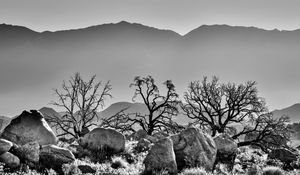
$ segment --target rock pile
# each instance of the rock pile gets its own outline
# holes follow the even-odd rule
[[[58,172],[62,172],[61,167],[64,163],[70,163],[76,160],[75,159],[74,155],[68,150],[56,146],[57,139],[52,130],[47,123],[44,118],[39,112],[35,110],[31,110],[30,112],[27,111],[23,111],[22,114],[12,120],[11,120],[10,124],[6,127],[1,135],[0,142],[0,162],[3,162],[5,164],[5,168],[14,169],[19,168],[21,163],[27,164],[30,167],[34,168],[38,167],[43,168],[52,168]]]

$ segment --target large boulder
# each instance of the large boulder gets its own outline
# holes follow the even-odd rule
[[[202,167],[208,170],[212,170],[216,157],[217,152],[217,148],[214,141],[211,137],[200,130],[196,128],[191,127],[184,130],[180,133],[175,135],[170,136],[173,142],[174,151],[176,156],[176,160],[178,169],[181,170],[186,167]]]
[[[168,172],[170,174],[176,174],[177,172],[177,166],[175,158],[175,156],[173,148],[173,143],[171,139],[170,138],[166,138],[160,140],[153,145],[149,151],[144,161],[145,167],[145,174],[157,174],[161,171],[164,170]]]
[[[275,159],[277,159],[284,163],[288,164],[292,162],[297,160],[297,155],[290,151],[290,150],[282,148],[277,149],[273,150],[269,153],[268,158]]]
[[[96,128],[91,131],[92,132],[87,133],[84,137],[79,140],[79,145],[89,150],[93,151],[97,151],[107,149],[111,152],[113,153],[117,153],[122,152],[125,148],[125,137],[121,133],[117,131],[112,129]]]
[[[13,143],[9,141],[4,139],[0,139],[0,155],[4,153],[9,151],[13,145]]]
[[[228,134],[223,133],[218,135],[213,138],[215,142],[217,149],[217,154],[216,163],[218,163],[219,162],[228,164],[230,169],[234,168],[233,167],[235,158],[237,154],[238,149],[237,144]]]
[[[23,145],[29,142],[38,141],[39,144],[42,145],[52,144],[56,144],[57,140],[57,138],[52,130],[44,118],[41,113],[35,110],[31,110],[30,112],[26,111],[23,111],[22,114],[15,118],[11,120],[10,124],[6,127],[1,135],[1,137],[19,145]]]
[[[3,162],[5,165],[5,167],[13,169],[18,168],[20,165],[20,159],[16,156],[11,153],[7,152],[1,155],[0,156],[0,162]]]
[[[71,151],[67,149],[59,147],[55,145],[43,145],[40,151],[40,158],[39,156],[41,166],[47,168],[51,168],[57,171],[57,172],[61,172],[62,170],[61,168],[63,164],[75,162],[75,158]]]

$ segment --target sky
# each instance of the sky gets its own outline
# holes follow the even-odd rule
[[[294,30],[300,28],[300,10],[299,12],[300,1],[296,0],[193,0],[109,0],[105,1],[101,0],[90,0],[86,1],[80,0],[28,0],[24,1],[18,0],[0,0],[0,23],[10,24],[24,26],[36,31],[52,31],[73,29],[80,28],[107,23],[115,23],[123,20],[142,24],[162,29],[169,29],[183,35],[200,26],[206,24],[226,24],[236,26],[253,26],[270,30],[276,29],[283,30]],[[34,87],[25,85],[31,81],[26,81],[21,91],[19,87],[6,86],[16,90],[9,93],[5,93],[5,89],[0,89],[1,107],[0,115],[6,115],[13,116],[21,113],[20,109],[33,108],[39,108],[43,106],[49,105],[49,99],[39,101],[40,96],[33,96],[24,92]],[[300,101],[299,97],[291,100],[279,93],[278,97],[282,98],[282,103],[278,102],[271,102],[270,108],[273,109],[286,107]],[[44,82],[33,88],[40,88],[44,92],[48,92],[48,97],[53,87],[58,87],[62,81],[58,81],[57,84],[49,86]],[[27,102],[31,100],[41,102],[30,105]],[[22,104],[15,108],[11,104],[15,103]],[[61,80],[70,78],[70,73],[68,76],[59,78]],[[131,101],[131,93],[129,98],[121,100]],[[24,66],[24,72],[28,70]],[[52,80],[43,80],[47,82]],[[17,99],[12,97],[19,97]],[[267,89],[262,90],[267,91]]]
[[[43,31],[48,30],[53,31],[73,28],[79,28],[106,23],[112,23],[124,20],[131,22],[135,22],[159,28],[173,30],[181,34],[185,34],[191,30],[205,24],[224,24],[246,26],[254,26],[267,29],[293,30],[299,28],[300,24],[299,18],[300,14],[299,7],[300,1],[296,0],[200,0],[109,0],[105,1],[101,0],[91,0],[87,1],[77,0],[28,0],[24,1],[16,0],[0,0],[0,23],[5,23],[25,26],[37,31]]]

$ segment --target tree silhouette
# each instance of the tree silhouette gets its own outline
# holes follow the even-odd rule
[[[98,108],[102,108],[104,106],[104,102],[107,97],[111,97],[110,90],[111,92],[111,86],[109,82],[106,82],[103,86],[102,90],[100,89],[101,85],[102,87],[101,82],[96,82],[95,75],[91,77],[87,82],[83,80],[79,73],[75,73],[74,77],[67,81],[63,81],[62,88],[62,92],[57,89],[53,89],[58,98],[58,102],[52,102],[53,105],[63,108],[65,111],[64,116],[60,117],[55,116],[47,119],[51,126],[55,128],[60,132],[57,136],[64,136],[68,135],[72,137],[77,138],[81,137],[88,132],[91,126],[95,126],[98,118],[97,111]]]
[[[135,126],[139,126],[144,130],[150,135],[155,131],[162,131],[174,133],[183,126],[178,125],[176,122],[172,121],[172,117],[178,114],[178,107],[180,102],[178,98],[178,95],[175,90],[175,87],[171,80],[168,80],[163,83],[166,88],[166,95],[161,95],[157,86],[154,80],[151,76],[143,77],[138,76],[134,78],[134,82],[129,86],[134,89],[133,102],[137,97],[141,99],[145,105],[147,109],[147,114],[143,114],[135,113],[127,114],[123,111],[127,110],[125,109],[121,111],[115,115],[108,118],[102,120],[101,127],[110,127],[118,130],[122,132],[129,131],[135,131]]]
[[[243,128],[241,131],[235,130],[236,133],[232,134],[234,139],[238,139],[240,136],[255,132],[257,137],[251,141],[239,143],[239,146],[254,144],[263,144],[266,140],[265,138],[280,134],[284,134],[287,139],[288,132],[285,126],[286,118],[273,119],[272,114],[268,112],[267,108],[266,108],[264,99],[258,96],[258,91],[256,87],[256,82],[252,81],[249,81],[244,84],[226,83],[220,84],[218,78],[214,76],[210,82],[208,80],[205,76],[202,82],[196,81],[190,83],[188,90],[184,95],[185,102],[182,106],[183,111],[189,118],[194,119],[197,123],[203,127],[208,127],[211,132],[211,135],[214,136],[218,133],[223,133],[235,127],[233,126],[242,126]]]

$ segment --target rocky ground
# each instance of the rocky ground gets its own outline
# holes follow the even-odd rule
[[[246,147],[238,148],[236,143],[226,134],[220,134],[213,138],[200,130],[195,128],[188,128],[177,134],[171,136],[167,136],[162,133],[157,133],[153,136],[149,136],[142,130],[139,131],[127,137],[116,131],[111,129],[96,128],[77,141],[70,143],[59,141],[41,114],[37,111],[24,111],[21,115],[12,120],[10,124],[6,127],[1,135],[0,144],[0,174],[26,174],[30,175],[41,174],[63,174],[67,175],[80,174],[125,174],[129,175],[146,174],[180,174],[184,175],[223,174],[234,174],[238,175],[247,174],[251,175],[278,174],[300,174],[299,154],[297,150],[277,149],[272,152],[268,155],[258,149]]]

